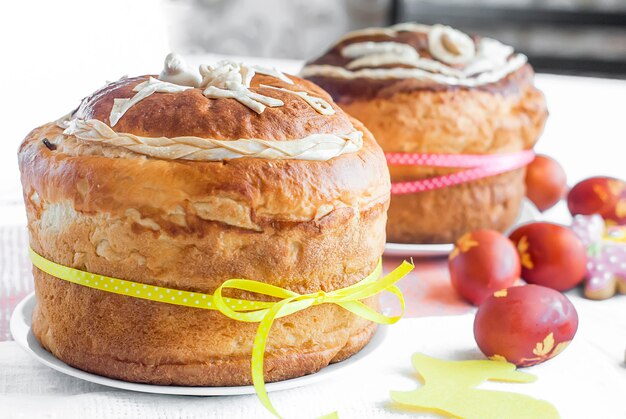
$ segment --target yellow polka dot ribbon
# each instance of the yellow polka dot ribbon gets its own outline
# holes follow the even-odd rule
[[[149,285],[87,272],[61,265],[49,260],[29,248],[29,255],[34,266],[46,273],[62,280],[107,292],[164,303],[219,311],[224,315],[236,321],[260,323],[253,343],[251,371],[254,386],[261,403],[277,417],[281,417],[271,403],[267,394],[264,379],[264,353],[270,330],[274,320],[317,305],[326,304],[335,304],[363,318],[379,324],[392,324],[401,319],[405,306],[401,290],[394,284],[414,269],[414,264],[404,261],[401,265],[385,276],[379,278],[382,273],[382,263],[380,259],[373,272],[360,281],[350,286],[328,292],[320,291],[308,294],[301,294],[279,287],[257,281],[245,279],[230,279],[225,281],[212,295]],[[359,301],[378,294],[387,290],[397,296],[402,310],[401,314],[396,316],[386,316]],[[280,299],[273,302],[255,301],[223,297],[224,289],[247,291]]]

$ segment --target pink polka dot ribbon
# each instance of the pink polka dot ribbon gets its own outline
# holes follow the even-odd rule
[[[386,158],[389,165],[406,165],[453,168],[462,168],[467,169],[454,173],[430,178],[404,182],[392,182],[391,193],[395,195],[422,192],[456,185],[511,171],[527,165],[534,159],[534,153],[531,149],[518,152],[502,154],[472,155],[468,154],[445,154],[423,153],[385,153]]]

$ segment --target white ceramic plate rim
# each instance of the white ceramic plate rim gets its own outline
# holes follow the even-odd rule
[[[447,256],[454,248],[454,243],[436,244],[412,244],[390,243],[386,243],[384,254],[387,256],[414,257],[424,257]],[[533,203],[525,197],[520,208],[520,213],[516,221],[509,231],[523,224],[534,221],[539,221],[541,218],[541,214]]]
[[[42,347],[34,336],[31,329],[31,319],[36,300],[35,294],[31,293],[17,305],[10,319],[10,330],[15,341],[28,353],[41,363],[53,369],[70,376],[101,385],[120,389],[147,393],[173,395],[208,396],[221,396],[255,394],[254,386],[218,387],[199,387],[167,386],[133,383],[109,378],[86,372],[68,365],[58,359]],[[284,390],[312,384],[335,376],[340,372],[345,372],[357,363],[373,353],[383,342],[387,333],[386,326],[381,325],[368,345],[355,355],[342,362],[329,365],[317,373],[279,382],[265,384],[268,392]]]

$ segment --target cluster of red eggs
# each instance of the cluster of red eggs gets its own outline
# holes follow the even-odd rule
[[[527,165],[526,182],[527,196],[541,212],[553,207],[567,192],[567,204],[572,215],[580,214],[584,215],[599,214],[606,220],[621,225],[626,224],[626,183],[618,179],[607,177],[592,177],[578,183],[568,193],[565,173],[561,166],[552,158],[542,155],[538,155],[531,164]]]
[[[572,303],[561,293],[578,285],[585,277],[587,270],[587,250],[577,236],[568,227],[544,222],[537,222],[520,226],[507,237],[496,231],[480,230],[468,233],[459,238],[449,258],[449,267],[452,286],[465,300],[479,307],[474,324],[474,336],[481,351],[490,358],[506,360],[519,366],[528,366],[540,363],[555,356],[563,350],[575,335],[578,325],[578,316]],[[567,196],[568,206],[572,214],[601,214],[605,220],[619,224],[626,224],[626,182],[611,178],[595,177],[580,182],[570,190]],[[558,163],[547,157],[539,156],[529,168],[527,178],[528,196],[541,210],[550,209],[566,192],[565,176]],[[528,285],[518,285],[521,277]]]
[[[548,223],[531,223],[523,226],[514,231],[509,238],[496,231],[480,230],[465,234],[458,241],[449,258],[449,269],[453,288],[467,301],[479,307],[474,324],[474,335],[480,349],[487,356],[493,359],[504,359],[519,366],[528,366],[542,362],[558,354],[570,342],[577,330],[578,316],[571,302],[560,292],[574,287],[583,280],[586,270],[586,255],[584,247],[575,234],[565,227]],[[529,285],[515,286],[521,276]]]

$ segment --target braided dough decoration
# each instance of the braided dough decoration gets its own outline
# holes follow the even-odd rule
[[[255,71],[252,67],[242,64],[226,60],[224,60],[214,65],[200,65],[200,72],[203,78],[200,86],[206,89],[202,93],[209,99],[231,98],[236,100],[259,114],[263,113],[266,107],[274,107],[283,106],[284,104],[281,100],[259,94],[249,90],[252,79],[255,75]]]
[[[358,36],[381,36],[394,37],[405,31],[427,34],[428,40],[428,51],[433,58],[422,57],[414,47],[406,43],[391,41],[370,41],[349,43],[339,51],[344,58],[355,58],[344,66],[321,64],[311,64],[304,67],[299,74],[305,78],[318,76],[347,79],[369,78],[374,79],[414,79],[455,86],[473,87],[496,82],[519,69],[527,62],[527,56],[515,52],[512,47],[490,38],[481,38],[475,42],[469,35],[448,26],[440,25],[431,26],[411,24],[401,24],[386,28],[372,28],[352,33],[342,38],[339,42]]]
[[[88,120],[74,119],[68,123],[68,127],[64,131],[64,135],[72,135],[84,141],[89,141],[109,146],[123,147],[136,153],[158,158],[173,160],[178,159],[200,161],[219,161],[246,157],[253,158],[310,160],[315,161],[325,161],[345,153],[357,152],[362,146],[362,132],[356,131],[346,134],[313,134],[301,139],[282,141],[255,139],[241,139],[229,141],[189,136],[184,136],[171,138],[163,137],[154,138],[150,137],[143,137],[127,133],[117,133],[103,122],[93,119]]]
[[[195,87],[199,86],[202,79],[199,72],[187,64],[182,57],[175,53],[171,53],[166,56],[164,63],[164,67],[159,76],[158,80],[184,86]]]
[[[315,96],[313,96],[306,92],[302,91],[294,91],[278,87],[267,85],[261,84],[260,87],[262,87],[282,91],[291,94],[295,95],[301,98],[311,106],[314,110],[323,115],[331,115],[335,114],[335,112],[331,105],[323,99]]]
[[[448,64],[466,64],[472,61],[476,53],[474,42],[471,37],[464,33],[448,26],[442,25],[434,25],[428,33],[428,44],[430,53],[436,58],[441,61]]]
[[[183,86],[163,81],[150,77],[147,81],[137,84],[132,90],[137,93],[131,98],[115,98],[113,107],[112,107],[109,119],[111,123],[111,126],[115,126],[121,118],[132,106],[149,96],[155,93],[175,93],[184,91],[193,88],[188,86]]]

